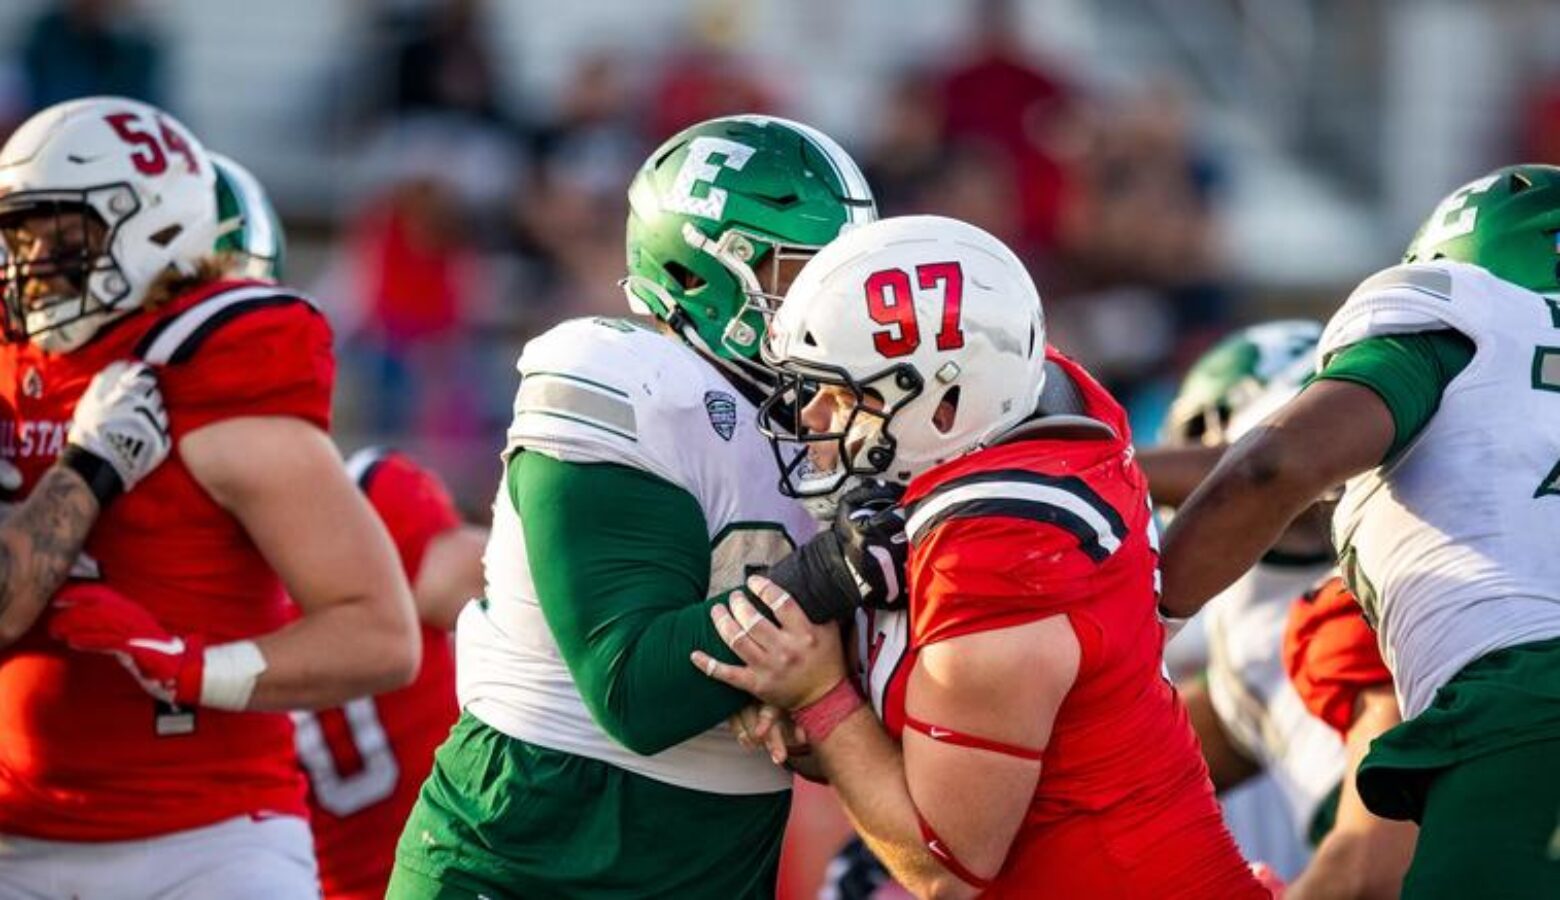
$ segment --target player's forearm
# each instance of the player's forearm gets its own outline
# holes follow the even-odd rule
[[[921,835],[915,807],[905,778],[903,754],[865,705],[836,727],[824,741],[814,746],[814,753],[857,831],[898,882],[917,897],[962,898],[977,896],[978,890],[955,877],[927,849]]]
[[[267,666],[256,682],[246,708],[259,711],[323,708],[338,705],[354,698],[393,690],[410,682],[420,668],[421,636],[409,616],[404,616],[369,597],[313,608],[301,619],[280,630],[255,640]]]
[[[1224,451],[1224,447],[1191,446],[1187,447],[1151,447],[1141,450],[1137,455],[1138,462],[1148,480],[1151,493],[1156,504],[1171,507],[1179,507],[1216,466]]]
[[[1385,872],[1375,857],[1373,842],[1370,835],[1351,830],[1346,832],[1335,830],[1326,837],[1318,847],[1304,873],[1285,892],[1286,900],[1396,900],[1401,890],[1403,872]]]
[[[58,465],[47,472],[26,500],[0,524],[0,647],[7,646],[29,630],[54,593],[65,580],[100,512],[99,503],[85,481],[73,471]]]
[[[1331,485],[1312,483],[1295,463],[1280,437],[1261,427],[1230,449],[1218,466],[1180,509],[1165,532],[1161,553],[1162,583],[1161,605],[1175,617],[1188,617],[1251,568],[1278,539],[1292,520]]]
[[[714,630],[708,613],[714,599],[672,610],[656,608],[582,629],[555,630],[562,652],[592,714],[607,733],[630,750],[643,755],[653,755],[692,738],[721,723],[752,700],[748,695],[707,678],[687,665],[688,648],[699,649],[730,662],[737,661]],[[628,606],[626,597],[619,607]]]

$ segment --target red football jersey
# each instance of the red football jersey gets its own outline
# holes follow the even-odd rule
[[[239,814],[305,814],[303,781],[293,761],[292,730],[287,715],[173,707],[152,699],[111,656],[75,652],[50,639],[41,621],[23,639],[0,653],[0,832],[61,841],[107,841],[139,838],[204,826]],[[295,416],[327,429],[334,367],[329,326],[312,305],[281,288],[245,282],[223,282],[186,293],[158,309],[135,313],[106,327],[90,344],[69,354],[48,354],[29,344],[0,344],[0,400],[13,411],[0,440],[0,455],[20,467],[29,491],[63,448],[73,409],[90,378],[109,362],[136,357],[156,363],[174,438],[225,418],[262,415]],[[146,606],[172,633],[200,633],[215,643],[266,634],[288,621],[290,605],[280,581],[237,521],[205,493],[175,453],[141,484],[106,507],[85,547],[106,583]]]
[[[1114,399],[1076,364],[1051,350],[1047,358],[1078,386],[1087,416],[1110,426],[1115,435],[1083,440],[1048,438],[1043,430],[951,461],[912,480],[904,500],[908,513],[910,602],[906,612],[874,613],[861,626],[864,685],[893,737],[903,735],[906,686],[920,647],[946,639],[1065,614],[1082,648],[1077,680],[1059,709],[1032,803],[1002,869],[984,897],[1192,898],[1260,898],[1268,895],[1252,878],[1224,825],[1186,711],[1162,673],[1163,630],[1156,617],[1157,547],[1145,478],[1134,461],[1126,417]]]
[[[1356,599],[1341,577],[1334,575],[1295,601],[1290,610],[1283,641],[1283,657],[1286,671],[1308,710],[1346,737],[1353,720],[1356,701],[1361,691],[1371,687],[1392,685],[1392,677],[1381,656],[1376,634],[1366,621]]]
[[[431,769],[434,752],[458,716],[453,655],[447,632],[422,625],[422,666],[416,679],[403,689],[351,701],[343,707],[309,713],[295,713],[298,757],[309,778],[312,822],[322,888],[327,900],[376,900],[384,896],[394,859],[395,846],[422,784]],[[438,478],[399,454],[367,449],[354,455],[347,466],[390,531],[409,581],[415,581],[426,548],[434,538],[462,523],[450,496]]]

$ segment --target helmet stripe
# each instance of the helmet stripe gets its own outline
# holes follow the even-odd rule
[[[760,115],[741,115],[732,118],[762,126],[773,123],[783,125],[797,131],[814,144],[830,165],[836,179],[841,185],[845,193],[845,199],[858,202],[846,204],[849,224],[863,224],[872,220],[875,201],[865,177],[853,159],[839,144],[826,134],[806,124],[780,117]],[[873,207],[862,206],[862,202],[873,202]]]

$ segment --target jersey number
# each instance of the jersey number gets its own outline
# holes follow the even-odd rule
[[[909,274],[901,269],[886,269],[874,273],[867,278],[865,288],[868,314],[874,322],[888,328],[872,334],[875,349],[887,358],[901,357],[916,351],[921,341]],[[960,262],[951,261],[922,264],[914,268],[919,289],[928,290],[941,286],[943,293],[943,308],[935,345],[939,351],[958,349],[964,345],[961,318],[963,275]]]
[[[308,776],[313,796],[321,808],[338,817],[348,816],[389,798],[395,790],[399,777],[399,765],[390,746],[373,697],[364,697],[350,701],[339,709],[316,712],[294,712],[296,752]],[[356,759],[341,760],[328,742],[322,717],[339,715],[344,721]]]
[[[187,173],[199,174],[198,161],[186,139],[162,116],[155,117],[155,128],[135,112],[121,112],[105,116],[104,120],[124,143],[134,148],[130,158],[137,171],[144,175],[152,176],[164,174],[169,166],[169,154],[182,158]]]

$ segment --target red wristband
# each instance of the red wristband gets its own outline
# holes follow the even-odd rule
[[[817,746],[843,721],[865,702],[850,677],[842,679],[822,697],[791,712],[792,721],[804,730],[811,745]]]

